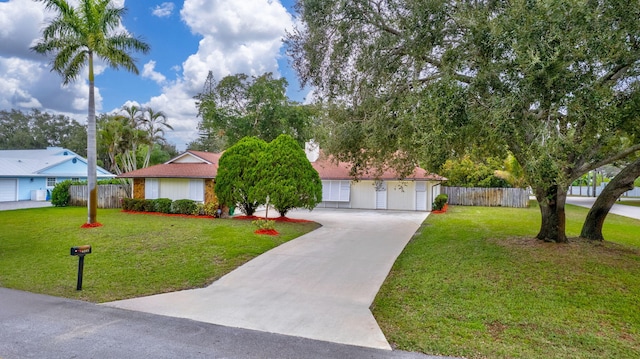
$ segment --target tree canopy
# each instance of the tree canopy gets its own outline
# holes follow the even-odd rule
[[[311,210],[322,201],[322,183],[318,173],[309,162],[303,149],[294,138],[286,134],[282,134],[272,141],[260,155],[255,171],[258,181],[252,191],[251,196],[261,202],[271,205],[284,217],[289,210],[295,208],[305,208]]]
[[[288,49],[303,83],[313,85],[326,106],[332,138],[325,147],[340,158],[362,167],[390,165],[407,169],[417,163],[434,170],[449,157],[461,154],[470,148],[507,149],[514,155],[540,203],[542,220],[537,239],[566,242],[564,207],[568,185],[590,170],[640,151],[640,137],[636,131],[640,110],[637,100],[640,96],[640,8],[635,2],[578,0],[452,1],[387,0],[383,1],[343,0],[301,0],[297,6],[301,24],[287,39]]]
[[[286,95],[287,82],[285,78],[276,79],[270,72],[257,77],[244,74],[228,75],[217,82],[210,71],[203,90],[204,91],[195,97],[199,115],[201,119],[199,126],[201,136],[200,140],[191,146],[200,148],[206,144],[211,146],[223,148],[247,136],[253,136],[269,142],[281,134],[288,134],[295,138],[298,142],[303,143],[310,138],[310,125],[313,112],[309,106],[305,106],[288,99]]]
[[[4,110],[0,111],[0,149],[42,149],[48,147],[63,147],[73,151],[82,156],[86,156],[86,128],[73,119],[62,115],[55,115],[34,109],[26,112],[16,110],[6,111]]]

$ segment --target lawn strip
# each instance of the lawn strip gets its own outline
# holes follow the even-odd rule
[[[637,358],[640,353],[640,264],[640,221],[611,215],[605,224],[604,235],[609,240],[599,244],[572,237],[569,244],[546,243],[533,239],[539,228],[539,208],[519,209],[452,206],[446,214],[429,216],[419,234],[408,245],[399,258],[374,302],[373,311],[389,341],[399,349],[438,355],[461,356],[472,358],[541,358],[560,357],[583,358]],[[587,210],[567,205],[567,228],[569,236],[577,237]]]
[[[166,217],[125,213],[119,210],[99,210],[98,219],[103,227],[84,229],[80,227],[86,218],[86,208],[69,207],[65,208],[43,208],[0,212],[0,286],[40,293],[95,302],[103,302],[205,286],[258,255],[316,228],[317,223],[276,223],[279,236],[267,236],[254,234],[256,227],[248,221],[236,221],[228,219],[214,219]],[[69,255],[71,246],[91,244],[94,252],[85,257],[83,291],[75,291],[78,259]]]

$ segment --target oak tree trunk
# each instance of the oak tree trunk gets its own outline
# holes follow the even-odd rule
[[[588,239],[601,241],[605,239],[602,234],[602,230],[605,219],[611,208],[617,199],[625,192],[634,188],[634,180],[640,176],[640,159],[638,159],[626,167],[608,183],[596,200],[588,214],[583,225],[580,236]]]
[[[548,242],[567,243],[566,230],[565,205],[566,199],[566,190],[556,185],[554,185],[546,190],[539,188],[534,191],[540,207],[541,215],[541,225],[540,230],[536,238]]]

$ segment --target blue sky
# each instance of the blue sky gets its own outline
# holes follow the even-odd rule
[[[164,111],[175,130],[167,134],[167,139],[182,151],[186,144],[197,137],[196,109],[192,97],[201,90],[210,69],[218,80],[225,75],[242,72],[252,75],[259,75],[268,71],[287,78],[289,85],[288,94],[291,99],[302,102],[310,90],[301,90],[295,73],[290,69],[281,41],[286,29],[292,29],[294,22],[293,8],[294,0],[206,0],[156,1],[112,0],[116,4],[129,9],[123,21],[123,28],[152,45],[149,55],[134,54],[140,72],[137,76],[124,70],[113,70],[97,64],[97,106],[100,112],[112,112],[127,104],[136,104]],[[0,0],[0,110],[16,109],[27,110],[34,108],[70,116],[83,123],[86,119],[88,87],[85,77],[63,88],[59,75],[50,72],[49,59],[27,50],[40,36],[40,29],[52,15],[45,11],[42,3],[31,0]],[[78,0],[68,0],[72,4]]]

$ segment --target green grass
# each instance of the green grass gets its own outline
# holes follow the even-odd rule
[[[624,199],[626,200],[616,201],[616,204],[619,204],[633,206],[640,207],[640,199]]]
[[[0,286],[33,292],[97,302],[102,302],[206,286],[245,262],[266,251],[316,228],[317,223],[276,223],[280,236],[257,235],[252,232],[257,228],[248,220],[187,218],[125,213],[118,210],[98,210],[98,220],[104,227],[80,229],[86,218],[86,208],[68,207],[31,209],[0,212]],[[77,274],[78,259],[69,255],[71,246],[90,244],[94,253],[85,256],[83,291],[75,291]]]
[[[401,255],[374,302],[373,311],[389,341],[398,349],[433,354],[477,358],[640,358],[640,221],[609,215],[604,228],[604,238],[616,242],[593,243],[573,237],[569,244],[552,244],[531,239],[538,233],[540,216],[538,208],[518,209],[470,207],[453,206],[448,213],[429,217]],[[567,205],[567,231],[570,236],[578,236],[587,209]]]

